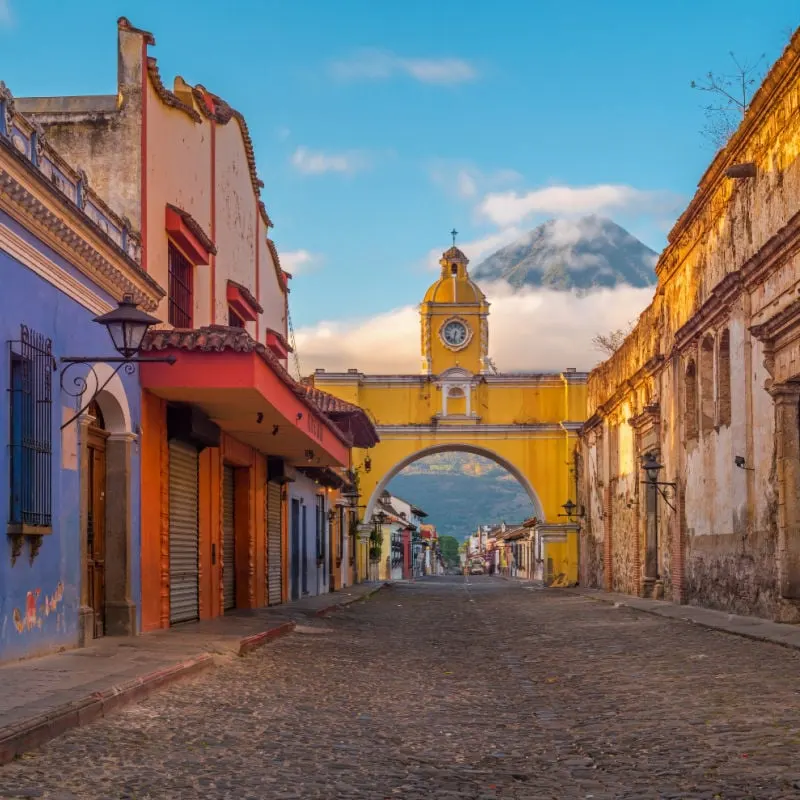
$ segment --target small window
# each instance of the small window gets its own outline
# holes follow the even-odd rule
[[[725,329],[720,338],[718,354],[718,409],[720,426],[731,425],[731,383],[730,350],[730,331]]]
[[[690,359],[687,364],[685,371],[684,388],[684,402],[685,432],[686,440],[689,441],[696,439],[698,435],[697,382],[696,366],[694,360]]]
[[[228,314],[228,323],[229,327],[245,329],[245,322],[233,309],[229,307]]]
[[[193,328],[193,286],[194,268],[190,261],[170,242],[168,246],[168,281],[169,285],[168,314],[168,322],[176,328]]]
[[[700,353],[700,367],[701,427],[704,434],[714,428],[715,424],[714,368],[714,338],[708,334],[702,341]]]
[[[22,325],[20,340],[11,343],[11,358],[9,379],[10,411],[10,488],[9,533],[49,532],[52,525],[52,496],[51,473],[52,449],[52,392],[51,387],[53,363],[51,340]]]

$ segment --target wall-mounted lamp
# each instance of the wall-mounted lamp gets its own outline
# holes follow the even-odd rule
[[[272,429],[272,435],[275,436],[278,434],[279,430],[279,425],[275,424]]]
[[[263,412],[258,412],[257,415],[257,424],[261,424],[263,420],[264,416]]]
[[[747,163],[736,164],[727,168],[725,172],[726,177],[734,179],[743,179],[756,177],[757,173],[757,168],[755,162],[745,162]]]
[[[61,371],[60,380],[61,389],[71,397],[80,398],[81,403],[88,386],[86,377],[81,374],[72,379],[72,388],[68,389],[65,385],[65,379],[70,370],[77,365],[87,366],[94,377],[96,389],[78,412],[60,426],[62,430],[84,413],[95,399],[122,369],[129,375],[133,374],[138,363],[167,363],[171,365],[175,363],[175,356],[156,358],[138,358],[144,337],[151,326],[161,321],[138,308],[131,294],[125,294],[115,310],[94,318],[94,322],[105,326],[120,357],[100,358],[81,356],[60,358],[61,363],[65,365]],[[109,377],[101,384],[93,366],[100,363],[118,364]]]
[[[367,455],[364,460],[364,469],[367,474],[371,471],[372,465],[371,459],[369,455]]]
[[[744,470],[755,471],[755,468],[749,467],[746,466],[746,461],[744,457],[736,455],[734,460],[735,466],[739,468]]]
[[[303,417],[303,413],[302,412],[298,412],[296,416],[296,420],[299,422]]]
[[[314,453],[313,449],[306,449],[304,453],[305,457],[308,462],[312,461],[314,457]]]
[[[581,518],[585,517],[584,506],[578,506],[569,499],[561,506],[564,510],[566,512],[557,516],[570,518],[576,517]]]

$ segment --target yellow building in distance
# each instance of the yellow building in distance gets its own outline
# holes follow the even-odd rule
[[[538,519],[558,524],[562,504],[576,493],[571,467],[577,434],[586,414],[586,374],[570,369],[553,373],[497,373],[489,356],[489,303],[478,285],[469,278],[467,257],[455,245],[442,254],[440,278],[427,290],[420,308],[421,336],[421,370],[419,374],[367,375],[356,369],[333,373],[320,368],[313,374],[312,385],[365,409],[374,418],[381,440],[372,451],[353,451],[353,467],[358,467],[365,522],[370,520],[378,497],[394,476],[411,463],[426,456],[447,451],[460,451],[488,457],[511,473],[527,491]],[[530,341],[531,361],[535,364],[536,342]],[[526,337],[524,320],[520,320],[520,337]]]

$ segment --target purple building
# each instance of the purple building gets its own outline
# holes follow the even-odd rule
[[[0,662],[40,654],[59,648],[81,646],[97,636],[135,634],[140,627],[139,520],[139,454],[140,392],[136,370],[103,359],[119,357],[106,328],[93,319],[115,308],[128,293],[142,310],[153,312],[164,292],[139,266],[139,237],[91,191],[82,173],[63,161],[32,122],[14,111],[13,96],[0,81],[0,404],[0,506],[6,522],[5,548],[0,548]],[[64,359],[85,358],[93,363],[65,363]]]

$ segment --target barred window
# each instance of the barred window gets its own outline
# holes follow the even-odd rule
[[[233,327],[238,328],[245,329],[245,322],[233,309],[229,307],[228,312],[228,323],[229,327]]]
[[[168,281],[169,285],[168,314],[168,322],[176,328],[191,328],[193,323],[193,264],[170,242],[168,246]]]
[[[54,366],[51,340],[22,324],[19,340],[10,343],[10,367],[9,384],[10,406],[10,488],[9,533],[44,533],[50,531],[52,524],[52,489],[51,476],[52,454],[52,373]]]

